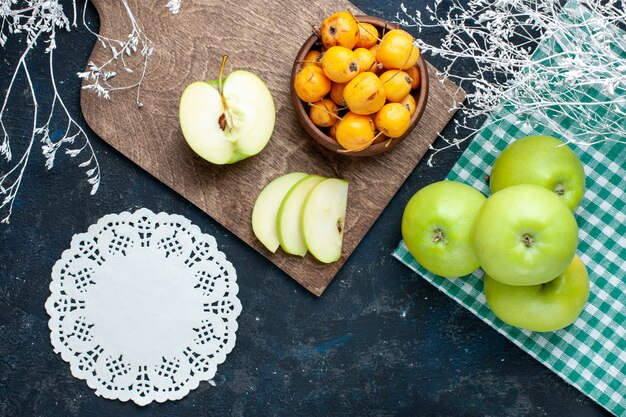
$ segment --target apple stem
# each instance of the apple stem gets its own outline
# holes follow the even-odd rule
[[[222,99],[224,109],[223,118],[223,122],[221,116],[220,121],[220,127],[224,130],[232,130],[234,122],[232,114],[224,97],[223,91],[223,87],[225,66],[228,59],[228,55],[224,55],[221,61],[218,80],[218,91]]]
[[[434,232],[433,238],[433,242],[438,243],[436,242],[445,241],[445,236],[442,230],[440,229],[436,229]]]
[[[522,239],[526,247],[530,247],[533,245],[534,241],[532,237],[528,235],[524,235],[523,239]]]
[[[228,59],[228,55],[224,55],[221,62],[220,66],[218,82],[218,88],[220,95],[223,95],[223,83],[225,66]]]
[[[559,196],[563,196],[565,193],[565,187],[561,184],[557,184],[554,189],[554,192]]]

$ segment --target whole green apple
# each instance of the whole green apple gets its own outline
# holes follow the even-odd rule
[[[577,225],[572,213],[559,197],[542,187],[529,184],[522,184],[509,187],[497,192],[488,198],[477,216],[472,232],[472,246],[483,270],[495,280],[511,285],[535,285],[550,281],[563,272],[574,257],[577,245]]]
[[[589,283],[588,276],[585,266],[579,257],[575,256],[571,263],[564,272],[551,281],[543,284],[527,286],[512,286],[499,282],[489,276],[485,276],[484,289],[487,302],[495,315],[508,324],[530,330],[544,332],[557,330],[566,327],[575,321],[583,309],[587,301],[589,293]]]
[[[492,193],[514,185],[523,184],[534,184],[552,191],[574,212],[583,196],[585,189],[585,176],[583,166],[576,154],[566,145],[561,141],[551,136],[528,136],[514,142],[507,146],[495,162],[490,175],[490,184]]]
[[[402,221],[402,236],[409,250],[416,260],[425,268],[432,273],[449,278],[467,275],[479,267],[479,262],[473,252],[470,241],[470,235],[475,218],[486,199],[480,192],[468,185],[462,183],[450,181],[441,181],[426,186],[413,195],[404,210]]]

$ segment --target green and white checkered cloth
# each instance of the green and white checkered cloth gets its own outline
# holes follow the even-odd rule
[[[587,267],[590,280],[590,294],[588,303],[575,323],[562,330],[546,333],[531,332],[507,325],[496,317],[488,307],[483,291],[483,272],[479,270],[466,277],[455,279],[446,279],[432,274],[419,266],[402,241],[394,253],[396,257],[439,289],[472,312],[571,384],[615,415],[626,417],[626,145],[619,143],[608,142],[584,149],[572,146],[584,164],[587,179],[585,196],[575,214],[579,227],[579,246],[577,252]],[[485,180],[496,157],[511,141],[532,134],[555,135],[547,128],[521,122],[510,109],[503,107],[489,119],[495,124],[486,123],[449,174],[447,179],[467,183],[489,196],[489,187]],[[549,52],[546,48],[547,42],[542,42],[534,58],[541,58]],[[576,126],[570,121],[561,119],[561,126]],[[593,90],[596,97],[601,97],[602,92]],[[615,94],[626,94],[622,91]]]

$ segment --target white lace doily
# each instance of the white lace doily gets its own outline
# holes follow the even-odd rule
[[[214,237],[204,234],[185,217],[141,209],[135,212],[107,215],[89,228],[87,233],[77,234],[52,270],[51,294],[46,303],[54,351],[70,364],[72,375],[83,380],[101,396],[144,405],[154,401],[179,400],[203,381],[210,380],[235,344],[238,317],[241,311],[235,270],[218,249]]]

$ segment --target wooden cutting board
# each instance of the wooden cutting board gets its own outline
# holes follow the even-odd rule
[[[460,100],[463,93],[451,82],[439,83],[431,66],[430,96],[423,118],[414,132],[391,152],[370,158],[352,158],[330,154],[316,146],[298,124],[290,102],[290,70],[296,53],[311,32],[311,24],[319,25],[323,18],[334,12],[349,8],[359,13],[348,1],[298,0],[184,0],[179,14],[173,16],[165,7],[165,0],[128,0],[135,19],[154,44],[141,94],[142,108],[136,108],[134,90],[115,92],[109,102],[99,98],[90,90],[82,90],[81,103],[85,119],[97,134],[123,154],[211,216],[266,257],[311,292],[320,296],[453,114],[449,112],[455,93]],[[195,155],[187,145],[179,129],[178,104],[182,91],[191,81],[216,79],[220,60],[225,53],[230,57],[227,73],[237,68],[251,70],[265,80],[275,99],[277,112],[276,126],[272,139],[263,152],[256,156],[230,166],[213,166]],[[254,237],[250,221],[252,209],[257,195],[265,185],[278,176],[293,171],[302,171],[330,177],[346,178],[349,182],[349,196],[343,254],[339,262],[325,266],[310,257],[300,258],[281,253],[271,254]],[[131,23],[121,1],[93,0],[101,20],[100,34],[125,40],[131,29]],[[97,44],[89,60],[99,65],[109,59],[111,52]],[[140,70],[138,66],[132,75],[119,70],[114,82],[131,82]]]

